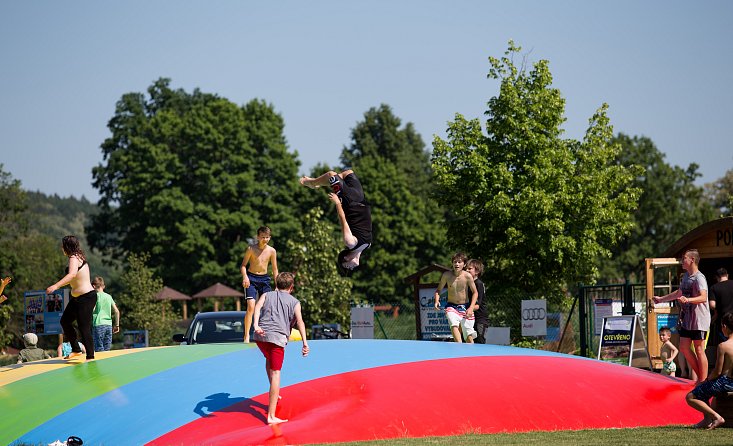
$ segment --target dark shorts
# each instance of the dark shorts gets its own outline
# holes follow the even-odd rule
[[[284,358],[284,347],[282,347],[272,343],[260,341],[255,341],[258,347],[265,357],[269,364],[271,370],[276,370],[278,371],[282,369],[283,362]]]
[[[704,340],[706,336],[707,332],[698,330],[687,330],[680,327],[679,330],[679,336],[693,340]]]
[[[265,275],[255,274],[250,272],[246,272],[250,280],[250,286],[246,290],[246,299],[255,299],[266,292],[272,291],[271,286],[271,280],[270,276],[266,274]]]
[[[729,392],[733,392],[733,378],[731,378],[727,375],[722,375],[713,381],[705,381],[697,385],[691,392],[696,399],[708,402],[712,397],[721,395]]]

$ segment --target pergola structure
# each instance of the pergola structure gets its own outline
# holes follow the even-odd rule
[[[209,298],[214,298],[214,311],[219,311],[219,298],[236,298],[236,310],[241,312],[241,303],[240,298],[244,296],[244,293],[240,292],[220,283],[217,283],[191,296],[196,299]]]
[[[183,301],[183,319],[186,320],[187,318],[187,301],[191,300],[191,297],[172,288],[166,286],[156,295],[156,299],[163,301],[167,300],[170,301],[176,300]],[[165,310],[163,306],[163,315],[165,318]]]

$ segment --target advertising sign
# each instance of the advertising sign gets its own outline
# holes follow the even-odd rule
[[[661,328],[666,326],[670,329],[673,334],[678,333],[677,326],[678,322],[679,314],[668,314],[660,313],[656,315],[657,323],[657,334]]]
[[[435,287],[428,288],[419,288],[419,295],[421,332],[420,340],[443,340],[452,339],[450,328],[446,318],[444,309],[447,303],[447,289],[443,289],[440,295],[440,301],[441,309],[437,310],[434,306],[434,297]]]
[[[148,330],[127,330],[123,332],[123,348],[126,349],[137,348],[141,348],[148,347],[149,341],[148,334]]]
[[[374,309],[372,305],[355,305],[351,307],[351,329],[350,331],[352,339],[374,339]]]
[[[600,298],[602,299],[594,299],[594,319],[595,335],[600,335],[602,330],[603,320],[604,318],[613,316],[613,299]]]
[[[59,290],[47,295],[44,290],[28,291],[24,293],[24,308],[25,332],[34,333],[38,335],[44,335],[61,334],[62,330],[60,325],[60,321],[63,310],[68,302],[68,288]]]
[[[522,336],[546,336],[547,332],[547,321],[546,300],[542,299],[536,300],[522,300],[521,307]]]
[[[601,339],[599,347],[598,359],[604,361],[626,365],[630,365],[635,316],[618,316],[616,317],[608,317],[603,319],[601,335]]]

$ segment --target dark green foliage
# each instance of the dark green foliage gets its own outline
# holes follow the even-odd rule
[[[298,227],[298,219],[293,213],[297,183],[298,162],[295,154],[288,152],[283,132],[284,122],[271,106],[256,99],[241,107],[221,98],[195,90],[191,93],[169,89],[169,79],[159,79],[148,90],[148,97],[138,93],[125,94],[118,103],[116,113],[108,125],[113,135],[101,144],[105,162],[94,169],[94,185],[100,192],[100,213],[94,217],[89,236],[90,245],[116,252],[150,252],[150,266],[156,270],[168,285],[187,293],[194,293],[216,282],[232,285],[240,283],[238,268],[248,240],[254,237],[257,227],[264,224],[272,227],[275,249],[284,247],[284,242]]]
[[[172,321],[164,319],[163,313],[171,315],[170,301],[160,301],[154,298],[163,287],[163,281],[146,265],[149,258],[147,254],[132,254],[128,256],[125,271],[120,280],[124,291],[115,297],[121,313],[121,325],[126,330],[141,330],[145,329],[149,331],[149,342],[150,346],[168,345],[172,343],[173,325]]]
[[[21,337],[25,330],[23,315],[24,308],[23,295],[24,291],[45,289],[62,277],[65,259],[60,249],[60,240],[54,240],[49,237],[30,230],[31,224],[35,219],[28,209],[29,202],[27,195],[20,187],[20,182],[13,179],[9,173],[5,172],[0,163],[0,239],[0,277],[12,276],[12,281],[3,292],[9,299],[0,305],[0,349],[8,345],[22,346]]]
[[[373,246],[363,254],[365,268],[354,276],[354,296],[359,299],[380,303],[394,303],[398,301],[409,301],[412,291],[403,279],[430,264],[446,257],[443,225],[443,212],[432,196],[433,192],[432,173],[428,153],[420,136],[410,122],[401,128],[401,120],[395,116],[389,106],[383,105],[365,112],[364,118],[352,131],[350,146],[343,149],[341,156],[343,167],[352,167],[362,183],[368,200],[371,204],[373,225]]]
[[[632,224],[631,216],[640,192],[630,184],[637,170],[615,164],[618,148],[612,141],[612,131],[604,104],[593,116],[582,141],[561,138],[564,119],[564,101],[558,89],[552,87],[552,77],[546,60],[538,61],[529,72],[515,66],[512,60],[522,50],[511,42],[502,59],[490,58],[491,68],[488,78],[501,81],[500,93],[488,101],[485,135],[478,119],[469,121],[458,114],[449,127],[447,140],[434,139],[433,165],[440,190],[440,201],[450,212],[447,224],[449,239],[454,247],[486,261],[488,274],[483,275],[488,286],[501,285],[504,290],[513,288],[526,293],[541,292],[544,296],[562,298],[565,285],[580,282],[592,282],[597,275],[597,258],[610,255],[610,250],[620,238],[629,232]]]
[[[612,249],[612,258],[601,260],[601,277],[606,283],[622,282],[626,279],[633,281],[643,280],[642,272],[644,259],[658,256],[668,247],[683,235],[701,224],[716,218],[715,210],[705,198],[703,188],[695,185],[695,180],[700,177],[697,164],[691,164],[685,169],[667,164],[664,159],[665,155],[659,151],[653,142],[647,137],[630,137],[621,133],[612,139],[613,144],[619,144],[621,149],[616,158],[616,162],[623,166],[639,166],[644,169],[632,180],[632,185],[642,191],[638,207],[633,214],[634,224],[630,233],[619,241]]]

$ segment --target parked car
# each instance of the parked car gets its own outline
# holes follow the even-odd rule
[[[222,311],[218,312],[203,312],[196,314],[188,329],[185,334],[174,334],[173,340],[182,344],[201,344],[214,343],[243,342],[244,338],[244,323],[245,311]]]

